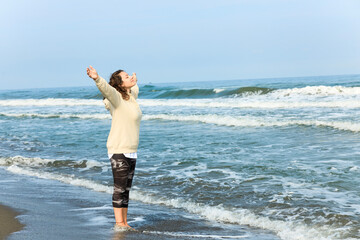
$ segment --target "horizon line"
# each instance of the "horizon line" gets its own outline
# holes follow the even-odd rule
[[[207,82],[228,81],[238,81],[249,80],[274,79],[295,78],[300,78],[321,77],[339,76],[356,75],[360,75],[360,73],[355,73],[351,74],[344,74],[324,75],[317,75],[297,76],[277,77],[271,77],[253,78],[233,79],[210,80],[196,81],[187,81],[167,82],[154,82],[142,83],[139,85],[156,84],[166,84],[183,83],[187,83],[192,82],[196,83]],[[20,88],[4,89],[0,89],[0,91],[22,90],[26,90],[45,89],[68,88],[91,87],[92,87],[92,85],[82,85],[78,86],[66,86],[50,87],[46,87],[26,88]]]

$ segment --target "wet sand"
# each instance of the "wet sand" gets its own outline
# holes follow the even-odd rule
[[[4,239],[9,235],[14,232],[21,231],[19,230],[23,229],[24,225],[20,223],[16,217],[20,213],[7,206],[1,205],[0,206],[0,239]]]

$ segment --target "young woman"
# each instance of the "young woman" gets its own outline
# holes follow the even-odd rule
[[[131,229],[127,222],[127,212],[128,208],[129,194],[135,169],[139,139],[139,130],[142,113],[138,104],[136,101],[139,91],[135,72],[131,77],[124,70],[118,70],[111,75],[109,84],[100,76],[91,65],[87,70],[87,75],[95,81],[96,85],[104,97],[104,102],[106,107],[110,112],[112,116],[111,129],[107,141],[107,145],[108,153],[111,164],[114,181],[114,190],[112,198],[112,204],[114,209],[115,221],[116,221],[115,228],[126,229]]]

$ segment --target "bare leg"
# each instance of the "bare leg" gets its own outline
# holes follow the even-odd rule
[[[128,208],[112,208],[114,209],[114,213],[116,222],[116,225],[124,227],[130,227],[130,228],[132,227],[128,225],[127,220],[127,216]]]
[[[127,218],[126,216],[124,217],[123,209],[126,209],[124,208],[112,208],[114,209],[114,213],[116,222],[116,225],[124,227],[127,226],[126,218]]]
[[[130,227],[127,222],[127,216],[128,208],[122,208],[122,212],[125,225],[128,227]]]

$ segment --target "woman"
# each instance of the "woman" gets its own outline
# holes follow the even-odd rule
[[[139,130],[142,113],[138,104],[136,101],[139,91],[135,72],[131,77],[124,70],[118,70],[111,75],[109,84],[100,76],[91,65],[87,70],[87,75],[95,81],[96,85],[104,97],[104,102],[106,107],[110,112],[112,116],[111,129],[107,141],[108,154],[110,159],[114,181],[114,190],[112,198],[112,204],[114,209],[115,221],[115,229],[132,229],[127,222],[127,212],[128,208],[129,194],[135,169],[139,139]]]

